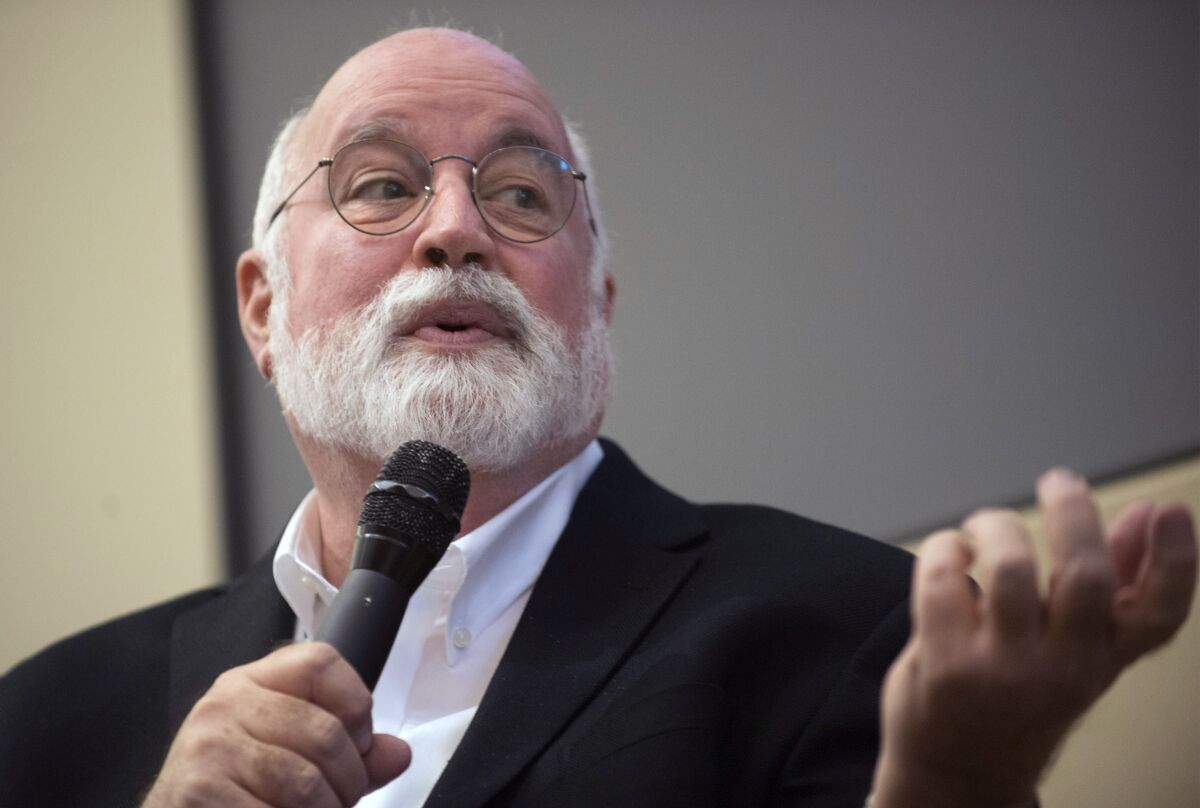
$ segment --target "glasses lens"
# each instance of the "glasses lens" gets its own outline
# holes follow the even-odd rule
[[[576,190],[570,166],[560,155],[534,147],[511,147],[498,150],[486,156],[478,167],[476,178],[477,202],[482,215],[491,227],[505,237],[518,242],[529,242],[542,240],[557,232],[567,220],[573,208]]]
[[[380,235],[396,232],[412,223],[421,212],[428,198],[431,179],[431,168],[421,153],[406,144],[388,140],[364,140],[347,144],[335,154],[329,175],[330,197],[338,213],[347,223],[366,233]]]

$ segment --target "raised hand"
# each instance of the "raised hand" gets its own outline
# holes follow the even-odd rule
[[[372,735],[370,693],[353,669],[326,643],[307,643],[287,646],[253,663],[227,671],[218,678],[185,719],[169,751],[159,776],[143,804],[143,808],[173,808],[187,806],[316,806],[332,808],[354,805],[364,794],[392,780],[407,768],[412,755],[406,743],[390,735]]]
[[[886,676],[883,700],[883,743],[873,789],[877,808],[996,808],[1031,804],[1040,775],[1071,726],[1133,660],[1167,641],[1186,619],[1196,581],[1197,551],[1192,519],[1182,506],[1131,505],[1117,519],[1107,539],[1085,481],[1060,468],[1042,476],[1037,490],[1051,561],[1049,589],[1041,593],[1030,539],[1021,519],[1012,511],[984,510],[967,519],[960,529],[933,534],[922,548],[914,577],[912,638]],[[973,563],[979,586],[975,588],[966,576]]]

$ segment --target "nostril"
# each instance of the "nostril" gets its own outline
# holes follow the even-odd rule
[[[483,258],[482,254],[474,252],[465,254],[463,264],[473,264],[482,266],[483,262]]]
[[[426,250],[426,256],[430,266],[438,267],[448,265],[448,256],[445,250],[435,247],[431,247]]]

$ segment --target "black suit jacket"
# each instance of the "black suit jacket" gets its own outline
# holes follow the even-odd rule
[[[878,699],[881,677],[907,637],[909,554],[847,532],[775,510],[750,506],[692,505],[651,482],[610,442],[603,461],[581,493],[566,529],[545,568],[472,724],[426,804],[438,808],[477,806],[861,806],[868,788],[878,742]],[[150,784],[183,717],[223,670],[261,657],[292,634],[295,619],[273,585],[269,556],[228,585],[196,593],[81,633],[16,667],[0,681],[0,806],[133,806]]]

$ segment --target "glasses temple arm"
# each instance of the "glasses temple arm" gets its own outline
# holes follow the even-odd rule
[[[581,181],[584,187],[585,205],[587,212],[587,217],[589,226],[594,237],[599,238],[598,228],[594,219],[590,202],[590,197],[586,183],[587,175],[581,172],[572,170],[573,177]]]
[[[317,162],[316,166],[310,171],[282,201],[273,212],[270,217],[267,224],[268,229],[275,220],[283,211],[288,203],[295,195],[317,171],[332,164],[332,158],[323,158]]]

